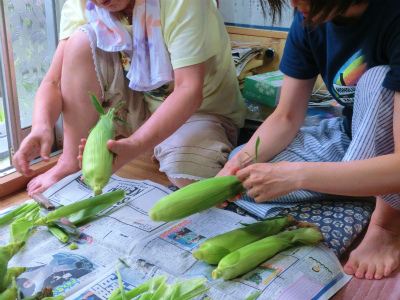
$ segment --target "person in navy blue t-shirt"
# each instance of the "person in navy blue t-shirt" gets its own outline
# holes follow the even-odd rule
[[[361,243],[351,254],[344,268],[345,272],[359,278],[378,279],[389,276],[399,265],[400,253],[400,1],[394,0],[290,0],[290,4],[296,9],[295,17],[289,32],[279,69],[285,74],[278,106],[253,135],[247,144],[235,149],[225,167],[217,176],[235,174],[247,190],[246,195],[239,195],[236,204],[260,217],[270,216],[273,207],[297,205],[300,201],[318,200],[330,194],[361,197],[376,196],[376,205],[367,232]],[[302,127],[310,98],[317,78],[320,73],[328,91],[343,107],[343,117],[324,119],[318,126]],[[263,7],[268,3],[273,16],[280,12],[285,0],[260,0]],[[255,156],[256,141],[259,136],[261,140],[258,151],[258,163],[254,163],[250,155]]]

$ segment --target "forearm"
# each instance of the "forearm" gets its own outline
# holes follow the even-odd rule
[[[307,80],[299,80],[285,76],[284,77],[279,104],[273,113],[268,117],[254,134],[250,140],[246,145],[229,163],[231,165],[236,165],[241,168],[245,167],[253,163],[253,162],[246,152],[255,157],[255,147],[257,138],[260,137],[260,142],[258,150],[258,162],[264,162],[268,161],[285,149],[294,139],[304,121],[308,104],[313,87],[316,79],[314,78]]]
[[[61,113],[62,109],[62,100],[61,91],[58,83],[54,81],[47,81],[43,80],[36,94],[34,106],[33,121],[32,125],[33,129],[38,128],[53,128],[59,117]]]
[[[373,196],[396,193],[400,193],[400,153],[396,153],[368,159],[346,162],[305,162],[293,163],[292,175],[297,177],[297,183],[296,190],[304,189],[319,192],[338,195],[357,196]]]
[[[203,99],[202,94],[189,89],[175,89],[173,93],[169,96],[143,125],[132,135],[128,138],[135,151],[136,155],[140,155],[152,149],[171,135],[185,123],[197,110],[200,106]]]
[[[258,129],[243,149],[238,153],[236,158],[240,163],[242,168],[247,166],[253,163],[253,161],[246,152],[255,158],[255,150],[257,137],[260,137],[260,143],[258,149],[258,162],[264,162],[268,161],[281,152],[292,142],[298,131],[302,123],[294,121],[278,113],[273,113]]]
[[[53,128],[61,113],[62,109],[61,79],[62,75],[62,66],[65,46],[68,40],[62,40],[57,47],[52,63],[49,70],[45,76],[37,91],[34,104],[34,110],[32,128]]]

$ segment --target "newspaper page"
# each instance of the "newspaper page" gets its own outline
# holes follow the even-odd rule
[[[344,273],[338,260],[331,250],[322,245],[314,246],[301,246],[288,249],[268,260],[255,269],[233,280],[213,279],[211,274],[215,267],[201,261],[197,261],[192,255],[206,239],[240,227],[242,223],[252,223],[254,219],[231,212],[213,208],[178,221],[167,223],[152,222],[147,214],[157,201],[172,192],[166,188],[150,181],[138,181],[126,179],[113,175],[109,183],[104,189],[104,193],[123,188],[128,196],[100,214],[87,224],[79,227],[75,235],[70,235],[68,243],[64,244],[59,241],[43,226],[34,227],[26,244],[11,260],[8,267],[25,266],[29,269],[17,279],[24,297],[35,294],[44,286],[52,286],[55,295],[64,294],[69,299],[106,299],[118,284],[115,266],[119,265],[125,289],[129,290],[149,280],[155,276],[167,275],[167,283],[195,278],[205,278],[210,290],[195,299],[213,299],[228,300],[243,299],[258,291],[264,291],[257,299],[328,299],[352,278]],[[80,172],[65,178],[44,193],[55,205],[64,205],[93,196],[93,192],[80,181]],[[0,226],[0,246],[9,243],[9,226]],[[78,245],[78,250],[70,250],[69,245],[72,241]],[[131,268],[119,264],[119,259],[124,260]]]
[[[167,283],[173,283],[178,277],[179,281],[202,277],[207,279],[207,286],[212,287],[207,292],[194,299],[243,300],[261,289],[262,293],[257,299],[294,299],[298,300],[319,299],[328,299],[352,278],[344,273],[339,262],[334,254],[322,244],[315,246],[301,246],[288,249],[268,260],[255,269],[235,279],[226,281],[222,279],[213,280],[211,273],[216,267],[195,259],[192,255],[206,239],[240,227],[242,223],[253,223],[254,219],[226,211],[213,208],[206,211],[181,220],[162,231],[148,237],[133,245],[129,255],[125,259],[130,269],[122,267],[121,274],[125,287],[133,288],[147,281],[156,276],[167,275]],[[94,300],[106,300],[118,285],[116,271],[112,270],[81,291],[71,296],[73,300],[85,299],[89,295]]]
[[[131,245],[145,236],[162,228],[164,223],[156,223],[151,221],[147,213],[158,200],[172,192],[168,189],[151,181],[136,181],[126,179],[113,175],[108,185],[103,190],[104,194],[121,188],[126,191],[126,197],[108,209],[103,211],[89,223],[77,228],[76,234],[69,234],[69,242],[63,245],[45,226],[38,226],[34,227],[25,245],[10,261],[8,267],[19,266],[27,267],[27,271],[20,275],[17,279],[17,283],[21,288],[23,296],[27,297],[37,293],[45,286],[53,287],[54,295],[63,294],[67,296],[84,286],[106,270],[111,262],[126,255]],[[81,172],[65,178],[43,193],[55,206],[68,204],[94,196],[90,188],[80,181]],[[10,235],[9,228],[9,223],[0,226],[0,246],[8,244]],[[73,242],[78,246],[78,250],[70,250],[69,245]],[[9,209],[0,214],[6,213]]]

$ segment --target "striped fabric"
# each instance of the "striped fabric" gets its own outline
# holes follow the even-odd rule
[[[352,140],[345,134],[342,118],[324,119],[319,126],[303,127],[289,146],[281,153],[269,162],[288,161],[333,162],[338,161],[348,161],[366,159],[394,152],[393,127],[393,108],[394,92],[382,87],[382,82],[389,69],[389,66],[380,66],[368,70],[361,78],[356,89],[352,127]],[[276,215],[284,208],[292,207],[304,202],[316,201],[327,198],[329,195],[306,190],[300,190],[264,203],[255,203],[253,198],[246,194],[241,200],[235,201],[237,205],[255,215],[264,218]],[[400,194],[393,194],[381,196],[383,200],[393,207],[400,210]],[[231,157],[241,149],[244,145],[232,150]]]

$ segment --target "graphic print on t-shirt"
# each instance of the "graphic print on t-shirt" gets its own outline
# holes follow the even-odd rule
[[[340,68],[334,79],[332,87],[333,93],[335,93],[336,98],[344,104],[353,104],[356,86],[359,80],[366,70],[366,64],[365,57],[361,50],[359,50]]]

